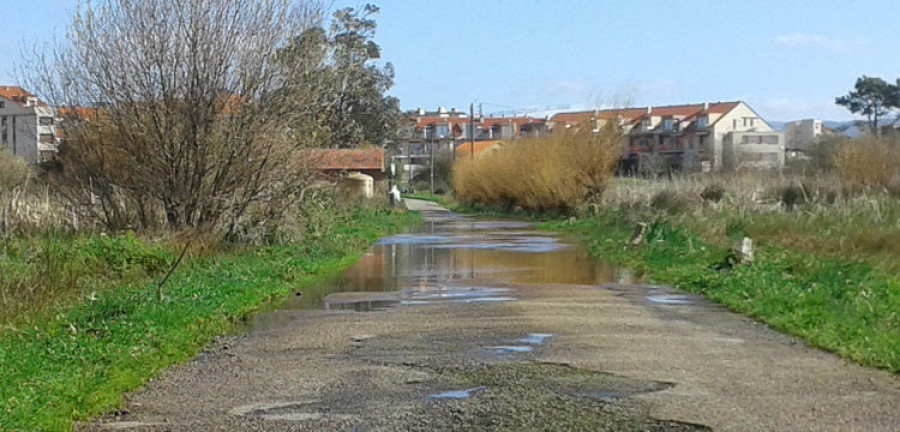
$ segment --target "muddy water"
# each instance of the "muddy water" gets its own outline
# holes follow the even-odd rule
[[[599,285],[612,282],[626,284],[634,282],[632,274],[591,257],[584,247],[577,244],[574,239],[535,229],[534,224],[510,221],[474,219],[447,212],[424,214],[422,223],[404,233],[381,239],[355,265],[333,280],[288,298],[275,312],[257,315],[250,324],[250,332],[267,331],[285,324],[290,319],[289,314],[279,314],[277,310],[310,309],[343,309],[359,311],[375,311],[398,307],[426,306],[437,303],[467,303],[516,301],[515,290],[507,287],[518,283]]]

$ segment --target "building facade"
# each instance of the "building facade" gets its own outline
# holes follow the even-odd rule
[[[745,103],[738,101],[653,107],[610,109],[557,114],[547,122],[552,129],[579,127],[587,127],[598,130],[613,121],[627,137],[622,157],[624,166],[630,169],[638,169],[652,161],[657,164],[661,159],[672,168],[690,171],[705,171],[732,170],[749,168],[762,169],[778,169],[784,166],[784,134],[776,131]]]
[[[787,150],[792,151],[806,152],[810,150],[814,143],[823,135],[824,131],[821,120],[813,119],[804,119],[785,124],[784,131]]]
[[[10,86],[0,86],[0,144],[6,147],[14,154],[31,163],[47,162],[53,160],[58,150],[58,143],[56,135],[56,118],[54,110],[20,87]]]
[[[421,108],[407,114],[404,120],[401,133],[404,141],[404,153],[415,155],[426,154],[432,146],[436,153],[454,151],[459,145],[472,141],[485,141],[508,140],[538,136],[546,131],[546,120],[524,116],[520,117],[485,117],[477,115],[471,119],[468,114],[454,109],[440,108],[436,111],[427,111]]]

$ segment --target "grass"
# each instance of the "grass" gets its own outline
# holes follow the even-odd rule
[[[87,420],[122,405],[122,393],[138,387],[169,366],[186,361],[214,339],[270,301],[310,285],[351,265],[370,242],[418,217],[413,214],[398,214],[375,210],[357,210],[340,222],[334,235],[299,245],[270,247],[196,257],[186,260],[165,285],[163,302],[156,301],[156,283],[160,277],[159,264],[169,262],[174,252],[127,236],[102,239],[96,237],[44,238],[45,246],[70,251],[56,256],[70,260],[60,266],[73,269],[86,262],[90,270],[78,275],[77,282],[98,291],[73,290],[76,294],[69,301],[42,308],[33,316],[12,321],[0,333],[0,429],[12,431],[40,430],[55,431],[71,430],[74,422]],[[7,253],[8,268],[24,268],[31,259],[25,243],[18,243],[19,253]]]
[[[590,250],[595,255],[635,269],[653,281],[672,284],[681,289],[701,294],[734,310],[755,318],[779,330],[799,337],[816,346],[838,354],[864,365],[900,373],[900,276],[864,261],[828,259],[766,243],[755,248],[756,261],[753,265],[732,267],[726,263],[732,249],[721,245],[706,242],[692,230],[659,220],[651,224],[645,245],[635,248],[625,246],[634,225],[618,211],[608,211],[596,217],[580,220],[574,223],[547,223],[544,228],[575,231],[588,240]]]

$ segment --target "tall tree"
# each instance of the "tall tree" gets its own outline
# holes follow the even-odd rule
[[[852,113],[865,115],[868,129],[874,134],[879,134],[879,121],[889,114],[900,105],[900,79],[897,85],[893,85],[880,78],[863,76],[857,79],[854,89],[844,96],[837,97],[835,101],[838,105],[844,106]]]
[[[400,115],[399,100],[386,94],[393,85],[394,71],[391,63],[379,64],[381,49],[373,40],[377,25],[372,17],[379,12],[378,7],[368,4],[361,9],[345,8],[335,12],[329,28],[312,28],[293,40],[279,55],[282,66],[290,70],[301,69],[301,73],[292,72],[287,75],[313,78],[287,84],[293,96],[296,111],[306,114],[291,126],[297,140],[310,142],[317,146],[335,148],[352,148],[367,144],[384,145],[395,141]]]

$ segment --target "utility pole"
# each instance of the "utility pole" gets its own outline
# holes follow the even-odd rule
[[[470,104],[470,120],[469,124],[470,136],[470,160],[474,160],[474,139],[475,141],[474,132],[474,102]]]
[[[434,196],[434,152],[435,142],[433,139],[431,144],[430,159],[430,196]]]

